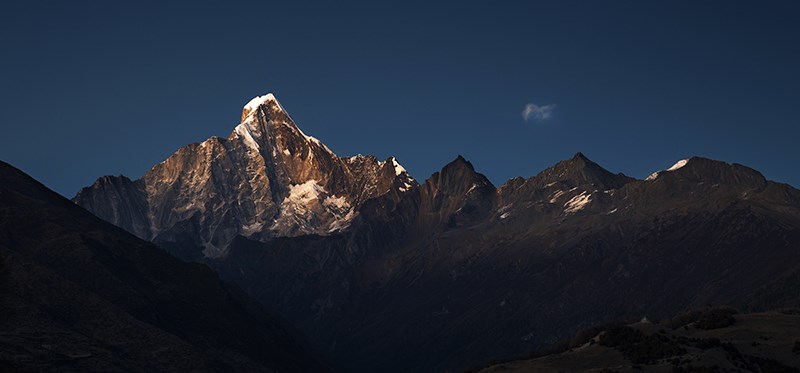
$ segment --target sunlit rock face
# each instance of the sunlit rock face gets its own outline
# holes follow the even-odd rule
[[[227,139],[213,137],[201,143],[187,145],[156,165],[140,179],[133,181],[123,176],[105,176],[79,192],[73,201],[102,218],[144,238],[164,245],[179,244],[185,251],[188,246],[198,248],[206,258],[224,256],[230,243],[238,234],[258,241],[273,237],[308,235],[326,235],[346,229],[357,215],[358,208],[365,200],[389,193],[404,193],[418,185],[393,157],[381,162],[372,156],[339,157],[317,139],[303,133],[271,93],[253,99],[243,107],[241,121]],[[196,249],[178,255],[188,258],[197,257]]]

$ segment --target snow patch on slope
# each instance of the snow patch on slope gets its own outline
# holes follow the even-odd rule
[[[259,232],[263,229],[264,225],[264,222],[260,221],[255,221],[254,223],[246,225],[241,226],[243,236],[248,236]]]
[[[237,137],[241,138],[248,147],[257,151],[261,148],[260,147],[253,137],[251,132],[252,130],[248,122],[243,122],[235,127],[234,132]]]
[[[350,207],[349,203],[344,196],[335,197],[333,196],[327,196],[323,202],[323,205],[330,207],[334,207],[340,210],[344,210]]]
[[[275,220],[269,229],[281,235],[295,236],[299,235],[314,234],[326,235],[349,227],[352,220],[357,214],[352,207],[346,196],[340,196],[330,195],[323,186],[319,185],[316,180],[309,180],[304,183],[290,185],[288,194],[281,203],[279,216]]]
[[[343,230],[349,227],[349,226],[356,214],[355,209],[350,209],[347,214],[331,223],[327,232],[328,233],[332,233]]]
[[[662,171],[658,171],[653,173],[646,178],[645,177],[645,181],[651,181],[656,179]]]
[[[564,206],[564,213],[574,213],[578,211],[583,209],[591,200],[591,194],[584,191],[580,194],[570,199]]]
[[[310,180],[302,184],[291,185],[289,191],[289,196],[285,197],[284,203],[290,202],[306,204],[314,200],[319,200],[320,194],[325,192],[325,189],[317,184],[316,180]]]
[[[560,197],[569,192],[571,192],[577,189],[577,187],[575,187],[567,191],[559,190],[550,196],[550,198],[549,203],[553,204],[557,202]]]
[[[512,208],[513,204],[512,202],[511,204],[509,204],[505,205],[498,209],[498,213],[500,214],[499,218],[502,220],[507,218],[512,215],[510,209]]]
[[[413,187],[413,184],[406,180],[407,181],[404,181],[402,186],[399,187],[399,191],[401,192],[405,192],[409,190]]]

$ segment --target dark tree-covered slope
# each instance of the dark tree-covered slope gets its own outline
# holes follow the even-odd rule
[[[0,162],[0,316],[0,370],[43,371],[261,371],[270,372],[325,371],[329,369],[285,323],[248,299],[243,293],[224,283],[206,265],[185,263],[151,244],[101,220],[53,192],[10,165]]]

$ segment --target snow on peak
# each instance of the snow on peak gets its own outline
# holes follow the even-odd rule
[[[391,161],[392,166],[396,177],[401,177],[397,179],[403,183],[399,187],[399,192],[407,192],[413,187],[414,179],[410,176],[405,168],[397,162],[396,158],[391,157],[386,161],[378,161],[380,167],[383,167],[387,162]]]
[[[244,106],[243,110],[248,112],[252,112],[262,105],[269,101],[274,101],[280,108],[280,105],[275,97],[272,93],[268,93],[262,96],[257,96],[252,99]]]
[[[345,159],[346,162],[351,163],[358,161],[359,161],[365,158],[364,155],[360,154],[357,154],[357,155],[346,158]]]
[[[391,157],[391,160],[395,171],[395,175],[398,176],[399,176],[403,173],[407,173],[406,169],[400,165],[394,157]]]
[[[277,106],[280,111],[286,112],[276,98],[272,93],[268,93],[262,96],[257,96],[252,99],[243,107],[242,112],[241,122],[243,122],[250,116],[254,113],[256,113],[258,108],[265,105],[269,103],[273,103]]]
[[[686,166],[689,160],[687,159],[683,159],[678,161],[675,164],[669,168],[665,170],[655,172],[648,176],[645,180],[647,181],[651,181],[656,179],[661,173],[666,172],[674,171]]]
[[[674,165],[667,169],[667,171],[673,171],[683,167],[688,163],[688,159],[682,159],[675,163]]]

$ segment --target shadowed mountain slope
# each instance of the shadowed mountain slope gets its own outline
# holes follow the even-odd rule
[[[355,370],[387,369],[432,371],[453,368],[513,351],[520,352],[562,337],[593,323],[625,317],[663,317],[684,309],[712,304],[732,304],[747,310],[796,305],[800,255],[800,192],[787,185],[769,182],[753,169],[702,158],[690,158],[682,167],[663,172],[649,180],[638,180],[607,172],[580,154],[529,179],[514,180],[496,189],[460,157],[399,199],[379,198],[363,205],[351,229],[331,237],[309,236],[258,242],[243,239],[234,241],[229,256],[210,262],[223,276],[240,284],[252,295],[273,305]]]
[[[39,371],[253,371],[276,372],[323,371],[329,370],[289,326],[253,302],[236,288],[225,284],[206,265],[185,263],[151,244],[103,221],[58,195],[10,165],[0,162],[0,315],[0,367],[4,370]]]

